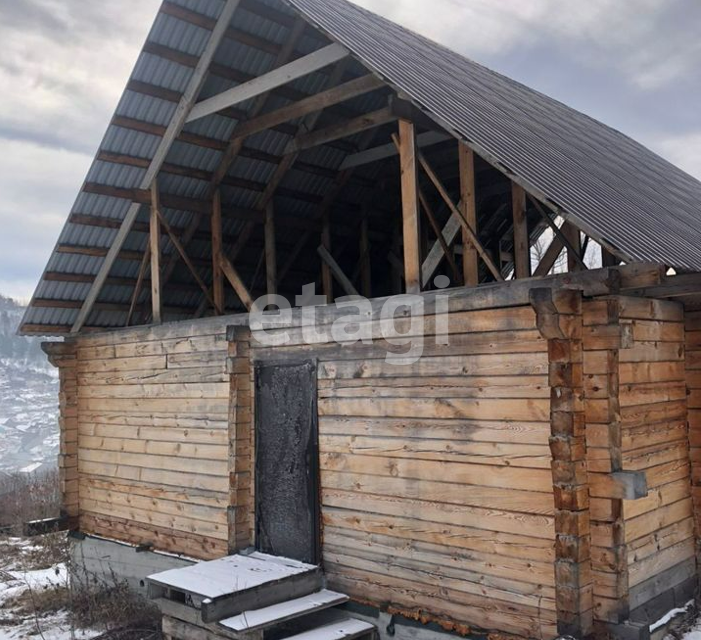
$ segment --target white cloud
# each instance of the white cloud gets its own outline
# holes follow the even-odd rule
[[[701,131],[678,136],[670,137],[658,140],[654,145],[657,151],[664,157],[701,181]]]

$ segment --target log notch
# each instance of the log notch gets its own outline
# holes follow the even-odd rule
[[[410,294],[417,294],[421,292],[420,222],[418,188],[418,168],[415,127],[411,122],[404,120],[399,120],[399,138],[401,177],[403,224],[404,254],[404,263],[406,287],[406,292]]]
[[[619,396],[620,378],[620,349],[631,344],[628,331],[623,335],[620,320],[620,305],[616,299],[587,302],[585,306],[585,342],[584,371],[587,380],[586,397],[587,443],[589,480],[592,486],[591,504],[592,534],[592,568],[595,579],[594,600],[597,620],[616,625],[626,620],[629,614],[628,593],[628,569],[622,496],[615,496],[604,487],[608,473],[622,470],[622,438]]]
[[[254,509],[252,471],[253,447],[253,373],[250,358],[250,347],[251,337],[250,330],[245,327],[229,327],[227,333],[228,343],[228,364],[230,376],[229,445],[229,470],[230,498],[228,510],[229,532],[229,553],[235,553],[252,545],[254,536],[254,526],[253,513]]]
[[[549,383],[551,387],[551,402],[550,406],[552,469],[556,514],[555,521],[556,547],[555,573],[556,577],[556,602],[559,634],[582,638],[592,632],[593,618],[593,591],[590,550],[590,518],[586,471],[586,456],[583,371],[582,362],[582,293],[576,290],[533,289],[530,294],[531,303],[536,312],[539,332],[548,341],[549,355]]]
[[[79,505],[78,464],[78,397],[76,343],[69,341],[64,342],[42,342],[42,349],[48,356],[49,362],[59,370],[59,426],[60,430],[59,475],[61,498],[61,518],[68,518],[68,528],[78,529]]]
[[[475,176],[475,159],[474,152],[462,142],[459,142],[459,166],[461,185],[461,208],[463,216],[475,233],[479,234],[477,214]],[[463,263],[464,285],[469,286],[477,286],[479,282],[479,261],[477,251],[467,231],[463,227],[463,244],[465,248],[463,256]]]

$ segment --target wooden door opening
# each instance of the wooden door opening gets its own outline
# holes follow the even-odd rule
[[[255,372],[256,387],[255,406],[255,436],[256,458],[255,471],[256,547],[263,552],[316,564],[320,562],[320,528],[317,394],[316,363],[309,361],[295,364],[257,364]]]

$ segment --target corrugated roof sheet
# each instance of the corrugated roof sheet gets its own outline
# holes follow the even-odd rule
[[[596,239],[605,241],[632,259],[701,270],[701,184],[629,138],[557,102],[376,15],[342,0],[256,0],[275,11],[284,20],[269,20],[253,0],[243,0],[230,25],[237,31],[264,38],[270,43],[261,49],[227,37],[214,57],[220,68],[208,77],[200,96],[210,95],[234,86],[238,74],[260,75],[270,70],[276,58],[270,49],[285,43],[296,12],[326,35],[315,35],[311,27],[297,45],[298,51],[309,52],[331,39],[341,42],[364,64],[458,137],[472,145],[478,153],[557,206]],[[160,11],[117,109],[98,151],[148,162],[153,157],[164,128],[168,125],[211,31]],[[81,191],[70,213],[102,219],[108,226],[91,226],[68,220],[51,258],[33,299],[84,301],[104,256],[88,253],[108,249],[117,231],[110,226],[124,219],[130,200]],[[124,245],[124,254],[115,263],[87,326],[123,327],[127,312],[108,308],[112,303],[128,303],[132,290],[119,279],[136,277],[147,240],[144,231],[131,231]],[[214,172],[237,120],[229,113],[211,116],[186,125],[185,132],[209,138],[217,149],[176,140],[167,156],[168,163],[198,171]],[[312,198],[322,196],[331,184],[327,177],[294,170],[282,182],[279,201],[289,215],[309,216],[317,210]],[[96,159],[85,180],[109,189],[137,187],[145,169]],[[177,196],[204,197],[208,183],[205,179],[161,172],[162,191]],[[70,326],[79,311],[31,304],[22,324]],[[274,172],[275,164],[241,155],[230,168],[229,176],[264,184]],[[246,148],[274,156],[281,156],[291,137],[278,131],[267,131],[248,138]],[[347,153],[338,147],[324,146],[304,151],[300,160],[334,171]],[[223,0],[169,0],[163,5],[192,11],[204,22],[219,16]],[[163,291],[168,319],[182,318],[181,306],[196,306],[202,295],[196,290]],[[254,207],[259,191],[225,184],[221,190],[226,206]],[[328,73],[316,73],[292,83],[289,88],[310,94],[327,88]],[[346,104],[362,112],[378,108],[384,99],[370,93]],[[166,208],[165,213],[171,224],[184,229],[194,214]],[[208,243],[194,240],[187,249],[195,260],[208,258]],[[234,236],[243,228],[243,221],[225,220],[225,231]],[[53,271],[83,280],[69,283],[46,278]],[[268,104],[276,109],[290,101],[277,95]],[[290,199],[289,189],[310,194],[310,198]],[[358,187],[351,200],[360,202],[367,188]],[[167,47],[171,55],[158,55],[159,47]],[[181,263],[175,275],[188,275]],[[207,264],[202,262],[202,276],[208,277]],[[143,228],[147,215],[137,218]],[[364,167],[358,173],[371,175]]]
[[[657,262],[701,271],[701,183],[628,137],[559,102],[484,67],[444,47],[345,0],[284,0],[335,40],[347,47],[365,64],[423,108],[488,159],[501,165],[559,208],[594,237],[606,241],[633,260]]]

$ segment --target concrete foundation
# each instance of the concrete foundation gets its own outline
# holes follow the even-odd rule
[[[73,569],[72,577],[76,586],[100,584],[107,586],[113,586],[118,583],[126,583],[133,590],[147,597],[146,577],[155,573],[175,568],[180,568],[193,564],[193,561],[175,556],[144,550],[134,546],[100,538],[87,536],[85,537],[71,537],[70,553]]]

